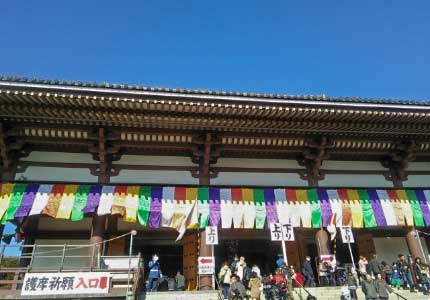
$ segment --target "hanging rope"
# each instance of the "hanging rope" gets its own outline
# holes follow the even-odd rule
[[[417,230],[415,231],[421,234],[423,234],[427,236],[430,236],[430,234],[419,230]]]

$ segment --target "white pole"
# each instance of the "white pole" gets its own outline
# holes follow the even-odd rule
[[[132,297],[130,289],[130,275],[131,263],[131,259],[133,243],[133,236],[137,234],[136,230],[132,230],[130,233],[130,238],[129,253],[129,257],[128,274],[127,291],[127,299],[132,299]]]
[[[351,258],[352,266],[353,264],[354,271],[356,271],[356,268],[352,252],[351,246],[349,242],[348,241],[348,246]]]
[[[288,267],[288,262],[286,250],[286,243],[284,239],[282,240],[282,244],[283,258],[285,263]]]
[[[212,275],[212,286],[214,290],[216,289],[215,284],[215,274],[214,272]],[[211,250],[212,256],[214,259],[215,261],[214,246],[215,245],[211,245]],[[213,271],[215,272],[215,270]]]

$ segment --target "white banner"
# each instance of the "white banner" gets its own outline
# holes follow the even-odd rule
[[[78,294],[107,294],[109,291],[110,273],[106,272],[82,272],[76,273],[26,273],[24,279],[21,295],[26,296],[64,295],[67,294],[71,295]]]
[[[209,245],[218,245],[218,230],[217,226],[207,226],[205,230],[206,236],[206,244]]]
[[[355,242],[354,239],[351,227],[349,226],[343,226],[341,227],[340,228],[341,234],[343,243],[353,243]]]
[[[215,274],[215,258],[213,257],[199,257],[198,260],[198,271],[199,275],[211,275]]]
[[[293,227],[291,224],[271,223],[270,226],[271,240],[274,241],[293,241],[295,240]]]

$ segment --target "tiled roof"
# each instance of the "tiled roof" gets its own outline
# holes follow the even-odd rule
[[[233,97],[255,98],[275,100],[305,100],[320,101],[335,102],[358,103],[383,104],[405,105],[430,106],[430,100],[421,101],[415,100],[407,100],[371,98],[349,97],[332,97],[325,95],[302,95],[254,93],[242,92],[218,91],[195,89],[169,88],[153,87],[138,85],[104,83],[73,81],[50,80],[35,78],[0,76],[0,82],[6,82],[24,84],[31,84],[50,85],[54,88],[57,86],[69,87],[73,89],[74,87],[85,88],[99,88],[136,91],[172,93],[195,95],[208,95]]]

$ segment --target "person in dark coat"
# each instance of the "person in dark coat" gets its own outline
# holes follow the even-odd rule
[[[246,295],[246,289],[240,279],[237,275],[233,275],[231,278],[231,283],[229,291],[229,295],[228,299],[240,298],[244,298]]]
[[[381,263],[378,258],[376,254],[374,254],[372,259],[370,260],[369,265],[370,272],[373,278],[376,278],[377,274],[381,274],[382,272],[382,268]]]
[[[159,280],[161,277],[161,270],[158,255],[154,254],[151,261],[149,261],[148,266],[148,274],[149,272],[148,278],[147,291],[152,292],[157,291]]]
[[[346,281],[350,295],[350,297],[352,300],[356,300],[358,299],[357,292],[358,283],[358,279],[355,273],[349,271],[346,278]]]
[[[308,256],[307,255],[305,262],[304,261],[302,272],[305,278],[305,286],[310,287],[314,287],[315,285],[315,281],[314,274],[311,263],[311,258]]]
[[[399,259],[396,263],[399,269],[400,275],[400,279],[401,277],[403,283],[403,287],[405,290],[409,284],[410,291],[414,293],[415,286],[414,288],[414,283],[412,279],[411,270],[409,264],[406,260],[404,254],[400,254],[398,255]]]
[[[419,282],[422,286],[424,295],[428,295],[429,294],[430,286],[429,272],[426,264],[422,263],[420,258],[418,256],[415,260],[415,271],[417,282]]]
[[[362,292],[364,293],[365,297],[366,300],[379,300],[376,284],[376,282],[371,278],[370,274],[366,274],[365,280],[363,280],[361,284]]]
[[[388,300],[389,298],[389,293],[391,293],[393,291],[391,287],[387,284],[387,282],[383,279],[381,274],[378,274],[377,276],[376,285],[376,289],[379,295],[380,300]]]

